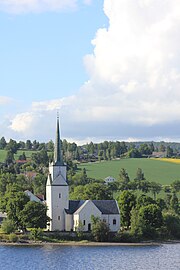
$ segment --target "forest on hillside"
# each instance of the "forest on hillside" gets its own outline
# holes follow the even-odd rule
[[[154,142],[142,142],[106,141],[99,143],[95,143],[91,142],[81,146],[78,146],[75,142],[71,143],[64,139],[61,142],[61,146],[63,158],[66,163],[69,160],[76,160],[82,162],[108,160],[114,159],[122,157],[133,158],[149,157],[153,155],[153,153],[160,153],[164,157],[172,157],[176,158],[180,157],[180,143]],[[37,141],[26,140],[26,142],[20,141],[18,142],[12,139],[7,142],[3,136],[0,140],[0,150],[6,151],[6,154],[4,160],[0,159],[1,162],[8,164],[12,162],[16,154],[16,159],[22,160],[26,160],[26,153],[28,150],[28,154],[32,155],[32,159],[36,156],[34,152],[43,150],[47,152],[50,161],[53,157],[54,144],[52,140],[46,143],[45,142],[41,143]],[[21,155],[17,156],[17,151],[21,151]]]

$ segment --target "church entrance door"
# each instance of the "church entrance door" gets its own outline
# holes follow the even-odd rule
[[[91,223],[89,223],[88,226],[88,231],[91,231]]]

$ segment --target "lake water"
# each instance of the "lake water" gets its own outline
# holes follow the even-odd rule
[[[86,246],[81,247],[77,246],[51,246],[49,245],[40,247],[40,246],[31,247],[19,246],[0,246],[0,270],[8,269],[9,270],[22,270],[26,269],[31,270],[50,270],[54,269],[67,270],[104,270],[108,269],[113,270],[117,269],[122,270],[171,270],[180,270],[180,244],[165,244],[158,246],[143,246],[139,247],[119,246],[104,247]]]

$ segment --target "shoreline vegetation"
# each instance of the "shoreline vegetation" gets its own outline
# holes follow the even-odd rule
[[[4,242],[0,241],[0,246],[131,246],[129,247],[138,246],[159,246],[165,244],[180,244],[180,240],[167,240],[165,241],[152,241],[134,242],[135,243],[130,242],[126,243],[127,242],[103,242],[83,241],[71,241],[55,242],[57,243],[52,242],[36,241],[16,242]]]

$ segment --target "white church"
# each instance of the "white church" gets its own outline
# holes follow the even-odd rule
[[[59,117],[57,117],[57,122],[56,139],[54,153],[54,160],[49,166],[49,172],[46,185],[46,194],[47,214],[50,218],[50,223],[48,227],[49,231],[74,231],[79,224],[83,224],[83,231],[91,231],[91,216],[99,217],[100,219],[108,224],[110,231],[115,232],[120,229],[120,214],[118,205],[116,200],[69,200],[69,187],[67,182],[66,173],[66,166],[63,161],[61,153],[61,147],[59,125]]]

